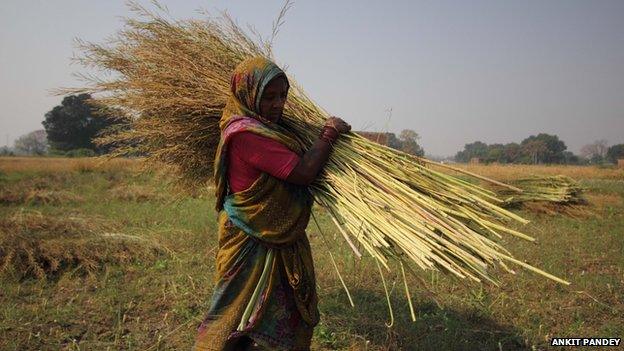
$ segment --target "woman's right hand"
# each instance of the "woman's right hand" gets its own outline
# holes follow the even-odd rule
[[[332,116],[326,120],[325,125],[326,127],[330,127],[335,129],[338,133],[345,133],[350,131],[351,130],[351,126],[340,118],[333,116]]]

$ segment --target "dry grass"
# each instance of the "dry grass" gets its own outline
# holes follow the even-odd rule
[[[586,194],[585,196],[590,204],[598,208],[612,207],[617,206],[622,204],[623,199],[619,196],[615,194]]]
[[[142,163],[141,159],[116,158],[112,159],[102,158],[65,158],[43,157],[0,157],[0,172],[9,173],[21,172],[56,173],[76,171],[83,172],[92,172],[96,171],[105,172],[128,171],[137,171],[142,168]]]
[[[468,283],[432,272],[408,278],[417,318],[416,322],[411,321],[400,274],[386,274],[395,315],[395,324],[391,329],[383,326],[389,319],[386,297],[379,281],[377,266],[372,258],[356,259],[341,242],[341,234],[335,229],[327,211],[315,205],[315,212],[339,267],[351,291],[356,307],[351,308],[316,227],[313,222],[308,232],[313,251],[320,300],[321,322],[315,329],[312,350],[547,350],[552,336],[580,337],[624,335],[624,236],[624,182],[611,180],[583,180],[591,207],[599,216],[580,219],[563,216],[543,216],[521,211],[532,220],[524,229],[537,238],[541,245],[509,239],[510,250],[572,281],[572,286],[565,287],[520,271],[513,275],[502,275],[501,287]],[[48,280],[3,278],[0,294],[0,350],[189,350],[196,335],[196,328],[208,309],[214,285],[214,263],[218,241],[213,196],[197,199],[186,198],[181,204],[107,201],[109,188],[125,183],[162,184],[145,178],[129,177],[126,172],[112,178],[110,173],[75,173],[58,177],[48,174],[7,174],[3,185],[25,184],[47,189],[85,194],[85,203],[39,208],[50,217],[66,220],[60,214],[67,214],[77,222],[92,224],[109,232],[138,233],[175,250],[175,258],[163,257],[147,264],[105,264],[104,269],[92,275],[69,274],[78,266]],[[0,206],[0,215],[12,216],[22,205]],[[533,173],[529,167],[523,178]]]
[[[58,205],[68,203],[79,203],[84,202],[83,198],[75,194],[65,191],[43,190],[32,189],[26,192],[24,198],[24,203],[30,204],[45,205]]]
[[[67,202],[82,202],[82,198],[79,197],[68,192],[60,191],[54,191],[38,189],[15,189],[14,187],[0,189],[0,204],[8,205],[31,204],[35,205],[48,204],[61,204]]]
[[[156,192],[156,190],[151,187],[143,185],[131,184],[122,184],[111,189],[108,193],[111,197],[118,200],[127,201],[143,202],[150,201],[162,201],[165,197],[164,195]]]
[[[4,184],[0,189],[0,204],[9,205],[54,205],[82,203],[85,200],[80,196],[66,190],[58,190],[68,179],[58,174],[52,174],[45,177],[28,177],[19,181],[8,184]]]
[[[5,188],[3,187],[0,191],[0,204],[7,205],[16,204],[20,204],[24,202],[24,193],[15,189],[11,189]]]
[[[493,164],[489,165],[477,164],[458,164],[453,166],[490,178],[502,181],[508,181],[529,175],[546,176],[564,175],[578,180],[583,179],[603,179],[624,180],[624,168],[588,166],[556,165],[509,165]]]
[[[68,216],[49,216],[34,212],[19,211],[7,218],[0,219],[0,273],[13,275],[20,278],[35,277],[42,279],[69,269],[91,274],[107,264],[115,264],[152,259],[165,252],[161,246],[137,236],[114,233],[115,227],[100,218]]]
[[[552,216],[559,216],[563,215],[568,217],[581,219],[596,216],[596,213],[587,206],[578,204],[565,204],[549,202],[527,202],[522,204],[521,208],[536,214],[540,214]]]

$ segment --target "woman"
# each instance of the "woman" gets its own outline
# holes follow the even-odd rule
[[[256,349],[309,350],[313,329],[319,319],[314,271],[309,243],[305,231],[311,211],[312,199],[307,187],[314,179],[328,159],[333,143],[341,134],[349,131],[351,127],[339,118],[333,117],[328,119],[319,137],[309,150],[305,151],[295,135],[280,124],[289,86],[285,73],[272,62],[261,56],[243,61],[234,71],[231,82],[231,95],[220,120],[221,136],[215,159],[216,206],[219,226],[219,246],[216,262],[216,285],[207,317],[199,327],[194,349],[198,351],[211,350],[252,350]]]

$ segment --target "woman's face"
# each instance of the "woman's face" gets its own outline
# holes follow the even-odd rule
[[[282,115],[288,92],[288,85],[286,79],[280,75],[270,81],[265,88],[260,101],[260,115],[264,118],[273,122],[278,122]]]

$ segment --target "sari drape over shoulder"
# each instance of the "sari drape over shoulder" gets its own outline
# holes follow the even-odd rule
[[[256,113],[258,96],[263,90],[257,86],[265,85],[282,71],[268,60],[257,58],[239,65],[232,78],[232,97],[228,102],[221,121],[222,134],[215,161],[215,178],[218,218],[219,247],[216,260],[215,288],[207,317],[199,327],[194,350],[233,350],[239,337],[248,336],[258,343],[275,349],[296,350],[309,350],[313,328],[319,321],[315,278],[310,245],[305,232],[310,216],[313,199],[307,187],[289,183],[264,173],[246,190],[234,193],[228,192],[227,175],[227,146],[233,135],[245,131],[268,137],[281,143],[299,155],[303,155],[303,148],[292,133],[279,125],[264,120]],[[269,250],[273,250],[275,258],[268,268],[268,278],[251,313],[249,320],[241,330],[236,330],[260,280]]]

